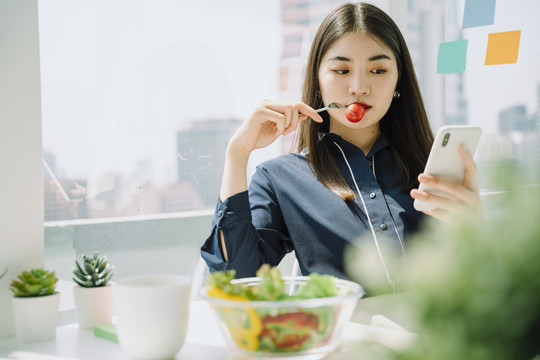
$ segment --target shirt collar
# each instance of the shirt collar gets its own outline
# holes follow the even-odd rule
[[[349,142],[344,139],[339,135],[334,133],[319,133],[319,142],[323,139],[330,141],[336,141],[339,145],[360,150],[357,146]],[[368,158],[372,156],[376,153],[390,146],[390,142],[384,134],[381,134],[371,149],[366,157]]]

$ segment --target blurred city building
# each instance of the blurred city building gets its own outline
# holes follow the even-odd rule
[[[234,119],[219,120],[193,121],[184,129],[177,132],[177,182],[159,187],[154,187],[152,162],[142,159],[137,162],[137,166],[129,178],[117,173],[110,172],[103,174],[94,185],[91,193],[86,192],[87,180],[74,180],[58,175],[53,154],[45,154],[45,158],[60,185],[60,188],[47,173],[43,182],[45,187],[45,221],[142,215],[170,212],[200,210],[214,207],[218,198],[223,170],[226,149],[229,139],[242,122]]]
[[[536,109],[530,113],[525,105],[516,105],[499,112],[499,134],[484,134],[479,148],[476,154],[480,186],[484,190],[496,189],[510,174],[503,173],[510,171],[519,172],[523,181],[532,184],[538,184],[540,180],[540,129],[539,125],[540,99],[540,83],[537,88],[537,100]]]
[[[178,180],[180,184],[185,183],[191,184],[192,190],[196,192],[206,207],[214,207],[218,198],[223,172],[226,148],[229,140],[233,134],[240,125],[241,121],[234,119],[220,119],[218,120],[209,120],[192,122],[187,129],[178,131],[177,134],[177,150]]]
[[[499,113],[499,133],[507,139],[512,146],[512,154],[518,167],[525,178],[530,182],[537,183],[540,181],[540,134],[538,126],[538,120],[539,104],[537,104],[537,109],[529,115],[525,105],[517,105],[504,110]],[[539,85],[537,97],[540,99],[540,87]]]
[[[527,116],[527,109],[525,105],[517,105],[502,111],[499,114],[499,132],[504,135],[508,135],[510,133],[514,131],[535,131],[535,118]]]

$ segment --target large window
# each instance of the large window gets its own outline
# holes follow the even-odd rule
[[[217,198],[223,162],[223,152],[231,134],[262,98],[278,98],[279,65],[281,53],[280,2],[275,0],[193,1],[134,1],[110,0],[88,1],[52,0],[39,3],[43,120],[43,139],[45,170],[45,221],[142,215],[214,208]]]
[[[315,30],[331,9],[346,1],[256,0],[208,1],[144,0],[105,0],[91,1],[47,0],[39,3],[45,186],[46,251],[50,259],[64,251],[71,262],[74,248],[77,254],[98,249],[125,259],[125,266],[144,267],[147,273],[152,266],[194,260],[209,228],[208,220],[217,200],[226,145],[232,133],[263,99],[299,100],[307,54]],[[538,0],[521,0],[518,8],[513,0],[497,0],[493,24],[462,29],[465,0],[407,0],[373,0],[398,22],[409,45],[433,129],[447,123],[480,125],[484,131],[480,148],[476,154],[482,190],[485,194],[499,188],[489,175],[503,160],[510,164],[533,184],[539,184],[540,150],[540,42],[540,23],[534,18],[540,11]],[[501,65],[484,65],[489,33],[522,30],[517,63]],[[440,43],[467,39],[466,70],[445,75],[437,72],[438,51]],[[289,136],[270,147],[256,152],[251,160],[251,168],[262,160],[290,150]],[[162,221],[132,225],[126,216]],[[130,252],[144,249],[136,264]]]
[[[98,218],[211,209],[217,198],[223,163],[223,152],[232,133],[262,98],[298,100],[307,53],[313,33],[324,16],[341,1],[246,0],[193,2],[181,1],[85,1],[52,0],[39,3],[43,111],[43,137],[45,170],[45,221],[79,218]],[[484,129],[483,143],[477,155],[484,189],[492,186],[482,172],[499,158],[516,159],[518,167],[534,182],[538,182],[539,146],[538,140],[540,91],[540,59],[538,41],[539,25],[534,16],[540,6],[536,0],[522,0],[524,6],[515,7],[510,0],[497,1],[493,24],[462,29],[465,1],[408,1],[408,7],[398,6],[396,1],[372,1],[399,19],[411,51],[434,130],[446,123],[465,123],[479,125]],[[488,34],[522,29],[518,61],[508,65],[484,65]],[[437,74],[436,67],[438,46],[443,41],[468,40],[466,71],[452,74]],[[254,162],[289,150],[284,141],[254,157]]]
[[[520,174],[523,179],[533,186],[540,184],[540,66],[540,44],[538,40],[540,33],[540,24],[534,14],[540,12],[540,2],[533,0],[522,0],[517,7],[515,2],[510,0],[486,1],[470,1],[468,5],[475,3],[482,5],[481,11],[477,12],[462,1],[458,2],[447,0],[445,10],[446,34],[445,41],[467,40],[466,69],[460,73],[445,75],[446,83],[445,103],[446,107],[446,120],[466,123],[481,126],[483,130],[482,142],[476,156],[479,172],[480,186],[485,193],[499,188],[500,184],[496,181],[506,174],[498,172],[502,163],[511,164],[515,172]],[[491,20],[489,24],[462,29],[465,15],[469,15],[465,22],[469,25],[487,18]],[[506,64],[485,65],[489,54],[496,54],[495,61],[491,57],[488,62],[511,62]],[[513,37],[497,44],[494,40],[509,34]],[[515,62],[506,58],[516,56]],[[492,19],[486,15],[493,11]]]

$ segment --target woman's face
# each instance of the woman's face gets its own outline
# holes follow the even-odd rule
[[[397,62],[393,53],[382,41],[370,35],[355,33],[348,33],[339,38],[329,49],[322,59],[318,73],[320,90],[323,102],[326,106],[331,102],[337,102],[347,106],[353,103],[360,103],[366,110],[362,119],[358,122],[353,123],[347,119],[343,110],[328,110],[330,117],[330,131],[342,135],[355,129],[360,130],[378,128],[380,119],[384,116],[390,107],[397,84],[398,76]]]

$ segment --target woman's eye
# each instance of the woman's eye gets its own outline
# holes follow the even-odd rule
[[[372,73],[377,74],[382,74],[386,72],[386,70],[384,69],[375,69],[371,71]]]
[[[346,70],[335,70],[333,71],[339,74],[346,74],[350,71]]]

